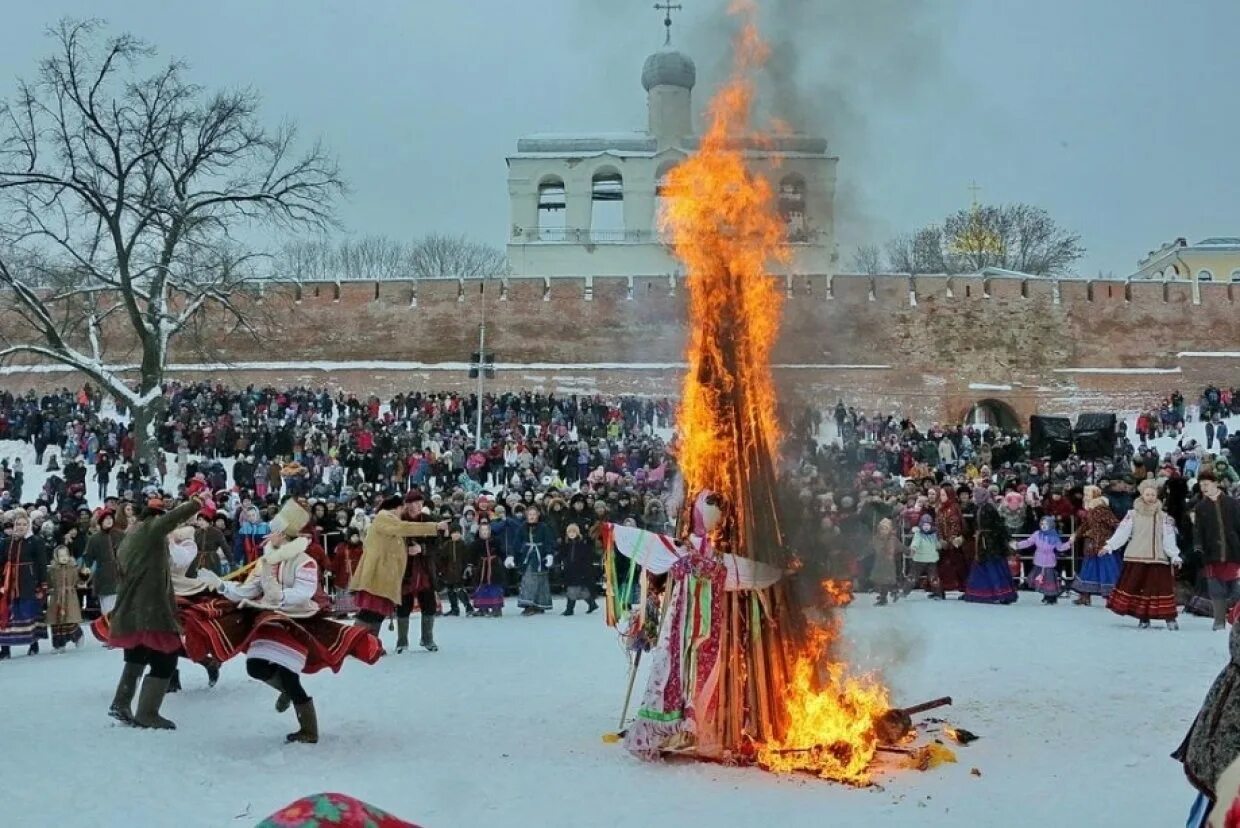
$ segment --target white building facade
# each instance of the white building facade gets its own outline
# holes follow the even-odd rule
[[[670,49],[657,52],[646,60],[641,77],[648,104],[648,128],[643,132],[570,135],[536,134],[519,139],[516,153],[507,158],[511,221],[507,250],[512,275],[525,277],[682,276],[658,226],[662,181],[667,172],[697,148],[691,99],[697,72],[690,58]],[[756,168],[778,186],[780,209],[788,225],[792,259],[780,274],[832,274],[837,257],[834,227],[834,200],[837,158],[829,156],[825,138],[791,135],[767,139],[747,150]]]

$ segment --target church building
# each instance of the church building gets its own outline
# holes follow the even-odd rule
[[[668,171],[697,148],[693,94],[697,78],[695,63],[686,55],[668,47],[647,57],[640,78],[647,95],[648,119],[646,130],[624,133],[536,134],[518,139],[516,152],[507,158],[511,217],[507,254],[514,277],[681,276],[680,269],[659,229],[661,185]],[[793,134],[755,140],[739,135],[759,171],[769,176],[778,189],[780,210],[787,221],[793,256],[785,271],[790,274],[832,274],[837,257],[834,227],[834,201],[837,158],[829,156],[826,138]]]

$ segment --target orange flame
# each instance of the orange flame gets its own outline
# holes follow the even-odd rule
[[[796,661],[784,700],[789,727],[781,740],[769,742],[758,749],[758,762],[762,767],[777,773],[810,773],[823,778],[859,785],[869,784],[870,767],[878,745],[875,724],[889,708],[888,691],[874,679],[847,676],[845,664],[837,663],[828,665],[821,680],[813,658],[802,654]]]
[[[842,607],[851,604],[854,599],[852,582],[848,580],[840,580],[826,579],[821,582],[821,586],[826,596],[829,605],[833,607]]]
[[[782,299],[767,269],[772,262],[787,260],[786,234],[772,183],[748,168],[743,139],[756,140],[750,121],[754,91],[750,71],[765,58],[766,48],[752,23],[745,25],[738,39],[737,64],[734,74],[709,105],[707,130],[696,153],[670,171],[666,183],[667,205],[660,221],[671,239],[675,254],[686,265],[692,331],[679,420],[681,427],[680,463],[688,492],[709,489],[720,493],[739,510],[744,509],[742,480],[748,475],[750,458],[737,456],[736,445],[760,447],[774,462],[779,437],[774,390],[769,366],[771,349],[778,331]]]
[[[778,522],[753,519],[758,510],[774,516],[772,497],[779,438],[770,356],[779,329],[782,297],[767,268],[789,258],[785,226],[771,181],[752,167],[745,149],[769,145],[751,124],[754,93],[752,70],[766,58],[767,50],[752,21],[753,5],[745,3],[738,10],[750,14],[737,37],[734,74],[712,101],[698,151],[670,172],[664,189],[668,199],[660,220],[688,274],[691,334],[680,413],[679,458],[687,493],[710,489],[722,495],[737,516],[733,550],[754,557],[757,549],[779,545],[779,538],[752,537]],[[756,748],[760,765],[777,772],[801,771],[855,784],[864,784],[877,746],[875,723],[889,707],[887,690],[875,680],[850,676],[847,665],[834,655],[840,629],[839,619],[829,615],[804,648],[795,652],[758,652],[756,660],[770,659],[778,672],[756,671],[746,677],[761,682],[765,674],[785,676],[772,698],[771,721],[765,731],[780,734]],[[822,585],[832,608],[851,602],[851,584],[826,580]],[[795,646],[777,639],[774,648]]]

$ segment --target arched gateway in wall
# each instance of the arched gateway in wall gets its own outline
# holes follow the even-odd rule
[[[984,425],[1001,429],[1007,431],[1018,431],[1022,429],[1022,425],[1015,409],[1009,404],[1001,400],[990,398],[977,401],[971,406],[963,421],[964,425]]]

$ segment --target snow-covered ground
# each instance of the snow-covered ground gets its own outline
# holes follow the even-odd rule
[[[599,616],[439,620],[440,652],[388,656],[372,668],[351,660],[340,674],[308,677],[306,684],[318,707],[322,738],[318,746],[286,745],[282,736],[295,728],[292,714],[275,714],[271,689],[247,678],[240,659],[226,665],[219,686],[209,690],[199,667],[183,668],[185,691],[166,700],[163,712],[179,724],[176,732],[143,732],[114,725],[106,713],[122,658],[90,641],[80,650],[0,662],[5,709],[0,726],[6,756],[4,824],[19,826],[249,826],[282,804],[316,790],[342,790],[428,826],[504,825],[521,826],[740,825],[801,826],[891,824],[924,826],[1179,825],[1193,796],[1176,763],[1169,758],[1226,658],[1226,635],[1211,632],[1209,619],[1183,618],[1181,631],[1142,630],[1098,607],[1043,606],[1026,594],[1007,608],[931,602],[919,595],[888,608],[872,608],[868,595],[846,611],[848,631],[864,664],[886,663],[895,698],[906,704],[950,693],[956,701],[946,717],[983,738],[958,752],[959,764],[883,776],[876,788],[858,790],[820,781],[703,764],[644,764],[600,738],[616,726],[626,679],[626,661]]]

